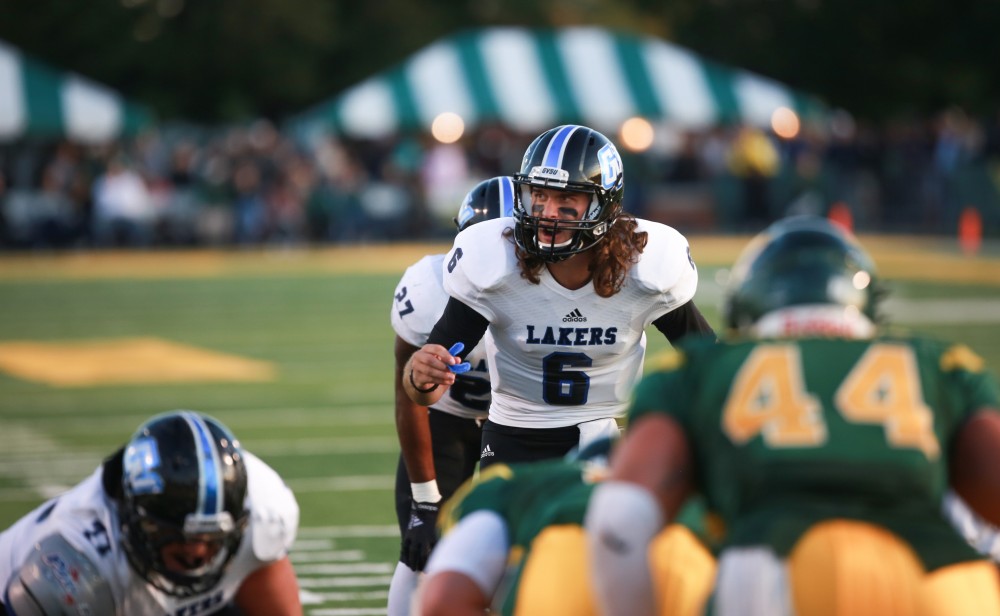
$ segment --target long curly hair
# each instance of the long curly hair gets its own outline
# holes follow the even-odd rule
[[[648,233],[637,231],[638,223],[633,215],[622,212],[616,219],[607,232],[603,240],[586,253],[590,256],[589,269],[596,293],[601,297],[610,297],[620,291],[624,284],[629,269],[638,262],[648,240]],[[522,277],[533,284],[539,284],[541,270],[547,262],[540,257],[528,253],[517,246],[513,238],[513,228],[506,228],[503,234],[506,239],[515,244],[515,251]]]

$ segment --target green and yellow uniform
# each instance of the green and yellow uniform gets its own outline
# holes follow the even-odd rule
[[[508,571],[493,600],[497,613],[509,616],[537,614],[586,616],[596,614],[589,576],[589,564],[582,525],[588,502],[595,483],[604,477],[605,469],[587,463],[567,462],[562,459],[529,464],[495,465],[458,491],[446,507],[441,529],[445,533],[463,517],[484,510],[496,513],[505,521],[508,535]],[[714,574],[714,559],[687,527],[675,523],[660,534],[650,551],[651,564],[661,580],[658,589],[662,614],[693,615],[709,592]]]
[[[886,552],[908,551],[898,568],[917,571],[908,577],[982,559],[941,516],[941,500],[947,487],[949,448],[958,429],[976,409],[999,406],[997,381],[983,369],[983,361],[966,347],[917,338],[888,336],[871,339],[809,338],[718,343],[689,339],[671,365],[648,375],[637,388],[630,413],[630,423],[651,412],[666,412],[682,426],[695,457],[698,485],[711,509],[719,514],[726,529],[724,549],[764,545],[790,564],[794,584],[806,583],[800,566],[815,570],[828,565],[833,544],[879,534],[870,524],[889,532],[876,540],[886,551],[872,551],[870,558],[886,558],[886,567],[895,567]],[[818,601],[824,595],[814,583],[808,594]],[[831,520],[845,521],[836,528],[819,524]],[[823,527],[820,540],[809,533]]]

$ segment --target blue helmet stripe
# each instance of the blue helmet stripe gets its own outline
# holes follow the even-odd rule
[[[503,176],[500,181],[500,217],[507,217],[513,216],[514,198],[514,187],[512,178],[508,176]]]
[[[543,161],[543,166],[557,168],[561,168],[566,147],[572,134],[581,127],[574,125],[566,125],[558,128],[548,144]]]
[[[202,418],[194,413],[187,412],[182,413],[192,431],[196,448],[199,470],[199,492],[196,512],[203,515],[209,515],[216,514],[222,511],[221,471],[218,453],[213,445],[210,431]]]

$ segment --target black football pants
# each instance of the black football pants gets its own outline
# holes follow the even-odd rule
[[[447,500],[464,481],[473,475],[476,465],[479,460],[481,436],[481,423],[473,419],[463,418],[432,409],[428,410],[436,478],[443,500]],[[397,468],[395,493],[396,509],[401,536],[405,533],[410,517],[411,497],[410,480],[401,454]]]

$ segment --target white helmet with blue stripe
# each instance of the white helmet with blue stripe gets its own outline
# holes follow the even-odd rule
[[[246,509],[247,473],[238,442],[220,421],[194,411],[175,411],[153,417],[138,429],[125,448],[122,463],[122,497],[121,518],[125,551],[133,568],[152,585],[169,594],[182,597],[205,592],[216,585],[240,543],[249,517]],[[177,563],[165,560],[164,547],[198,541],[208,547],[179,567]]]
[[[588,127],[576,125],[565,125],[548,130],[537,137],[526,150],[520,172],[513,176],[518,189],[515,194],[514,215],[516,220],[514,238],[521,249],[546,261],[558,261],[591,248],[602,240],[621,212],[624,192],[624,180],[622,160],[615,146],[601,133]],[[531,193],[533,187],[563,190],[591,194],[591,201],[581,220],[575,221],[552,221],[533,215]],[[551,233],[553,244],[539,243],[538,232],[540,224],[553,231],[571,230],[576,232],[570,242],[554,245],[556,233]]]

